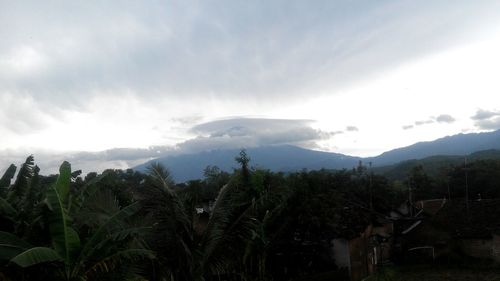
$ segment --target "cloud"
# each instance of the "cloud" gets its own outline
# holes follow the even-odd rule
[[[335,135],[343,133],[342,131],[328,132],[312,128],[312,120],[271,119],[270,119],[260,118],[232,118],[234,119],[219,120],[196,125],[190,131],[198,136],[177,145],[181,151],[192,152],[196,152],[205,150],[235,148],[287,144],[291,144],[309,147],[315,147],[315,142],[321,140],[329,139]]]
[[[434,123],[434,120],[430,120],[430,119],[428,120],[417,121],[413,124],[415,124],[415,126],[420,126]]]
[[[402,127],[403,130],[413,129],[414,127],[414,125],[405,125],[403,126]]]
[[[488,12],[494,10],[488,2],[471,5],[465,0],[451,6],[443,0],[431,3],[382,1],[361,1],[354,4],[348,0],[303,2],[299,1],[221,1],[217,5],[203,1],[173,1],[143,2],[126,1],[122,3],[104,2],[97,5],[90,1],[74,1],[57,4],[35,1],[12,1],[1,6],[0,17],[7,28],[0,29],[0,93],[26,94],[54,106],[77,109],[94,95],[105,92],[121,95],[127,91],[147,99],[162,99],[174,97],[200,97],[213,96],[236,99],[267,99],[282,100],[291,97],[300,98],[325,87],[338,89],[414,58],[441,50],[460,41],[476,25],[489,19]],[[431,28],[422,28],[422,22],[426,22]]]
[[[26,150],[0,150],[0,167],[6,167],[10,164],[5,159],[19,164],[30,154],[34,154],[38,164],[44,173],[56,173],[59,165],[65,160],[69,161],[75,169],[81,169],[85,172],[98,171],[108,168],[118,168],[123,169],[135,166],[155,158],[171,155],[186,154],[218,149],[244,148],[261,146],[289,144],[312,148],[317,146],[317,141],[329,139],[344,132],[340,131],[328,132],[312,128],[314,121],[301,119],[297,120],[287,119],[241,118],[234,118],[203,123],[192,127],[190,131],[195,137],[172,146],[154,146],[147,148],[117,148],[96,152],[61,152],[41,150],[30,151]]]
[[[415,121],[414,124],[404,125],[402,127],[403,130],[407,130],[414,129],[415,127],[433,124],[437,122],[438,123],[451,123],[455,122],[455,118],[448,114],[442,114],[436,117],[432,116],[427,119],[428,120],[423,120]]]
[[[147,148],[117,148],[96,152],[61,152],[35,149],[31,150],[26,149],[20,150],[0,150],[0,172],[11,164],[15,164],[19,167],[21,163],[23,163],[27,156],[33,154],[35,158],[35,164],[39,166],[43,174],[50,174],[57,173],[59,165],[64,161],[70,161],[74,170],[79,169],[85,173],[92,172],[100,172],[108,168],[119,169],[125,169],[133,167],[146,162],[152,159],[169,155],[174,155],[178,153],[173,146],[154,146]]]
[[[500,111],[492,110],[493,111],[487,110],[479,109],[474,116],[470,118],[475,121],[474,124],[477,128],[484,130],[495,130],[500,129]]]
[[[416,121],[414,122],[414,126],[412,125],[403,126],[403,130],[404,128],[405,130],[413,128],[415,126],[420,126],[432,124],[437,122],[438,123],[451,123],[455,122],[455,118],[448,114],[442,114],[436,117],[434,116],[429,117],[429,119],[425,120]]]
[[[500,111],[492,111],[480,109],[478,109],[475,115],[470,118],[473,120],[482,120],[489,119],[496,116],[500,115]]]
[[[4,137],[9,134],[24,135],[30,134],[38,131],[44,128],[51,118],[37,102],[32,97],[20,95],[16,96],[11,94],[0,95],[0,133],[2,129],[8,131],[2,136]],[[0,145],[2,142],[0,139]]]
[[[495,130],[500,129],[500,116],[497,116],[492,118],[484,120],[479,120],[475,122],[475,126],[481,129],[486,130]]]
[[[346,129],[346,131],[351,132],[356,132],[360,130],[355,126],[347,126]]]
[[[439,123],[452,123],[456,121],[456,119],[450,115],[446,114],[443,114],[436,117],[436,121]]]

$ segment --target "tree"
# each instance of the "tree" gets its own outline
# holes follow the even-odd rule
[[[102,273],[106,274],[124,262],[145,258],[153,258],[153,252],[144,248],[138,238],[144,229],[131,227],[125,221],[139,211],[140,205],[136,202],[116,212],[104,223],[97,228],[88,238],[83,241],[77,231],[73,226],[73,219],[70,215],[70,210],[80,211],[81,207],[85,205],[85,198],[78,200],[74,200],[70,193],[70,187],[72,174],[69,162],[64,162],[61,166],[57,181],[46,190],[44,202],[45,207],[43,220],[47,222],[50,235],[50,245],[33,246],[27,241],[7,232],[0,232],[0,249],[2,253],[0,259],[5,260],[22,268],[42,267],[43,264],[50,263],[55,265],[56,271],[51,273],[50,278],[56,278],[62,280],[84,280],[95,279],[97,274]],[[82,192],[81,196],[85,196],[89,192]],[[38,276],[37,278],[48,278],[49,276]]]
[[[434,186],[434,182],[431,177],[428,176],[425,172],[422,165],[417,165],[412,168],[409,173],[406,183],[411,189],[412,194],[415,200],[430,199],[434,196],[433,190],[435,190]]]
[[[164,168],[160,165],[151,166],[149,170],[150,184],[144,186],[138,190],[139,200],[154,222],[152,240],[158,250],[158,260],[157,271],[163,276],[175,280],[202,280],[216,276],[239,276],[246,270],[242,267],[245,261],[249,259],[249,255],[245,256],[241,253],[249,252],[256,252],[249,249],[256,249],[258,239],[264,240],[261,227],[268,209],[274,208],[279,204],[270,204],[272,196],[263,192],[255,197],[249,185],[251,175],[248,166],[249,159],[243,151],[239,157],[242,168],[248,172],[246,185],[239,176],[232,177],[220,190],[211,213],[203,227],[196,227],[197,221],[190,208],[175,191],[165,178]],[[210,169],[211,175],[218,174],[217,169]]]
[[[247,154],[245,149],[242,149],[239,154],[239,156],[235,158],[236,162],[240,164],[241,168],[241,172],[243,181],[247,185],[250,177],[250,173],[248,164],[250,161],[250,159]]]

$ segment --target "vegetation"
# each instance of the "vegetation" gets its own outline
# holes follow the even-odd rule
[[[250,167],[250,158],[243,150],[235,160],[241,166],[230,174],[212,166],[206,167],[203,179],[175,184],[166,168],[157,164],[151,165],[145,174],[130,170],[107,170],[100,174],[90,173],[83,177],[80,171],[72,171],[69,162],[62,163],[58,175],[42,176],[31,155],[18,170],[14,164],[8,167],[0,180],[0,280],[292,280],[307,280],[308,276],[345,276],[345,272],[337,270],[331,252],[330,240],[334,237],[355,237],[369,224],[374,214],[386,213],[400,205],[408,196],[405,186],[412,185],[417,199],[447,196],[463,197],[464,171],[461,166],[452,166],[437,176],[429,176],[421,166],[414,166],[402,181],[391,181],[381,175],[374,174],[361,163],[352,170],[332,171],[303,171],[289,174],[277,173]],[[481,193],[482,198],[499,198],[500,161],[482,160],[471,163],[467,172],[471,194]]]

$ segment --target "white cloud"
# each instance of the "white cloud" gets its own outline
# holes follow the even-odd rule
[[[442,114],[438,116],[434,119],[439,123],[452,123],[456,121],[456,119],[450,115],[448,114]]]
[[[494,110],[489,110],[479,109],[474,116],[471,117],[472,120],[474,120],[474,125],[478,128],[482,130],[495,130],[500,129],[500,111]]]
[[[481,109],[479,109],[475,114],[475,115],[471,117],[471,119],[476,120],[482,120],[489,119],[493,117],[498,116],[500,115],[500,111],[492,111]]]

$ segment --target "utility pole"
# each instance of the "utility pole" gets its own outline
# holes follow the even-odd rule
[[[467,161],[467,157],[465,156],[464,162],[465,180],[465,193],[466,209],[467,215],[469,218],[469,200],[468,183],[468,174]]]
[[[451,201],[451,197],[450,186],[450,176],[448,176],[447,182],[448,196],[448,200]]]
[[[373,210],[373,198],[372,181],[372,162],[369,162],[370,175],[369,178],[369,185],[370,201],[370,208],[372,212]]]
[[[409,205],[410,211],[409,209],[410,215],[412,218],[413,216],[413,210],[412,195],[411,182],[411,178],[412,177],[408,176],[408,187],[409,201]]]

